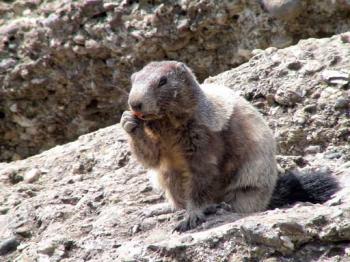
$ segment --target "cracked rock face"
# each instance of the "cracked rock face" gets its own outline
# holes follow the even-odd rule
[[[283,1],[272,0],[258,1],[106,1],[99,0],[71,1],[16,0],[0,2],[0,161],[9,161],[23,158],[76,138],[80,135],[117,122],[125,106],[130,75],[150,61],[167,59],[180,60],[188,64],[201,80],[234,67],[248,60],[252,55],[252,49],[264,49],[270,46],[281,48],[296,43],[299,39],[328,36],[348,30],[350,22],[350,9],[346,8],[348,1],[297,1],[293,0]],[[291,93],[281,93],[276,96],[276,100],[282,103],[294,103],[298,101],[298,92],[293,101],[282,101]],[[317,71],[318,64],[309,64],[309,71]],[[299,67],[290,63],[291,68]]]
[[[299,203],[293,206],[248,215],[231,213],[223,209],[207,218],[206,222],[194,230],[183,234],[172,233],[173,228],[184,215],[183,210],[173,211],[168,208],[162,195],[153,191],[144,170],[130,154],[126,140],[126,135],[118,124],[80,137],[77,141],[57,147],[24,160],[0,164],[0,260],[9,261],[345,261],[350,261],[350,189],[349,104],[345,101],[349,100],[349,58],[350,46],[348,33],[330,38],[303,40],[298,45],[283,49],[254,50],[255,55],[249,62],[205,81],[224,84],[241,93],[261,111],[275,132],[280,154],[277,158],[281,173],[290,169],[329,169],[339,179],[342,189],[330,200],[324,204]]]

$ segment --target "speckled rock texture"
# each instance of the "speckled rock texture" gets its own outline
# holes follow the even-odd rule
[[[280,48],[295,44],[300,39],[312,37],[325,37],[350,30],[350,10],[348,1],[338,0],[309,0],[305,1],[291,0],[237,1],[189,1],[185,0],[169,1],[116,1],[88,0],[82,1],[14,0],[0,2],[0,161],[9,161],[23,158],[68,141],[72,141],[80,135],[117,122],[125,106],[131,73],[139,69],[151,60],[175,59],[185,62],[192,68],[201,80],[239,65],[252,57],[252,50],[266,48],[272,46]]]
[[[302,40],[297,45],[283,49],[269,48],[265,51],[259,50],[254,50],[255,55],[249,62],[231,70],[210,78],[205,81],[209,83],[213,82],[228,86],[240,93],[254,104],[269,120],[270,126],[275,130],[275,134],[279,147],[279,153],[287,155],[302,155],[311,152],[316,153],[333,146],[335,151],[342,151],[349,156],[350,136],[350,33],[319,40],[314,39]],[[338,156],[330,154],[330,158]]]
[[[184,214],[182,210],[175,211],[167,210],[163,196],[153,191],[144,170],[131,155],[126,140],[126,135],[118,124],[81,136],[77,141],[57,147],[24,160],[0,164],[0,260],[21,262],[42,261],[210,261],[350,261],[350,147],[349,88],[349,71],[350,33],[329,38],[304,40],[295,46],[283,49],[254,50],[255,55],[249,62],[205,81],[226,85],[239,92],[249,100],[264,114],[275,134],[279,147],[278,163],[281,175],[287,170],[329,170],[339,179],[342,189],[330,200],[324,204],[299,203],[292,206],[248,215],[231,213],[223,209],[208,217],[206,222],[194,230],[184,234],[172,233],[174,227]]]

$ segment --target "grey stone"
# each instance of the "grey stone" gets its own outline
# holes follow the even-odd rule
[[[39,169],[35,168],[33,169],[32,169],[25,173],[23,178],[24,182],[28,183],[32,183],[36,181],[40,178],[41,174],[41,171]]]
[[[6,239],[14,234],[21,240],[21,245],[1,257],[5,261],[174,261],[328,261],[347,261],[349,250],[350,171],[348,166],[350,151],[347,133],[350,125],[349,119],[343,110],[334,110],[337,99],[345,99],[348,91],[346,86],[332,85],[322,79],[322,73],[329,67],[329,55],[341,57],[333,66],[342,71],[349,67],[349,45],[341,40],[340,35],[331,38],[302,40],[297,45],[282,49],[271,48],[260,52],[249,62],[213,77],[208,78],[206,82],[226,85],[257,105],[273,130],[278,144],[277,161],[281,175],[291,170],[306,172],[331,172],[343,186],[333,199],[323,204],[302,203],[252,214],[238,214],[223,209],[207,217],[203,225],[185,234],[172,233],[173,228],[184,215],[184,210],[172,210],[161,193],[153,191],[145,171],[130,154],[126,134],[118,124],[81,136],[73,142],[51,148],[29,158],[9,163],[0,162],[0,236]],[[100,87],[106,95],[96,101],[82,92],[72,79],[79,78],[78,71],[70,70],[60,79],[59,83],[66,83],[58,88],[38,82],[36,88],[43,94],[48,91],[47,100],[57,94],[62,100],[68,98],[60,93],[71,88],[79,89],[80,95],[69,101],[79,104],[87,99],[88,111],[93,115],[108,104],[110,98],[104,89],[108,85],[99,85],[96,74],[86,83],[93,93]],[[13,139],[18,135],[30,142],[47,130],[37,126],[38,121],[31,121],[32,125],[22,125],[23,133],[7,128],[5,134],[7,140]],[[95,1],[83,8],[92,16],[82,24],[88,31],[90,23],[94,25],[102,24],[109,16],[100,12],[104,8],[101,2]],[[69,129],[70,119],[76,128],[83,128],[83,116],[85,111],[75,111],[73,120],[66,117],[70,107],[61,104],[55,112]],[[305,74],[301,71],[310,60],[316,60],[321,64],[320,73]],[[28,171],[38,168],[42,174],[35,183],[20,182]],[[121,59],[109,58],[102,61],[108,69],[117,66],[116,74],[126,74],[120,67]],[[284,61],[302,60],[303,66],[300,70],[288,70]],[[56,137],[62,133],[62,124],[51,121],[51,135]],[[31,79],[42,79],[32,75],[33,67],[28,66],[22,75],[31,86]],[[23,114],[26,104],[16,100],[17,108],[13,113]],[[284,106],[275,101],[276,92],[280,95],[282,103],[286,101]],[[21,144],[15,148],[24,152],[30,148]],[[103,48],[111,43],[94,39]],[[4,108],[7,117],[13,102]],[[1,153],[9,148],[0,142]],[[87,71],[97,69],[91,65],[83,68]],[[58,70],[49,70],[50,74],[60,74]],[[65,16],[67,10],[63,8],[59,14]],[[317,110],[304,108],[314,104]],[[290,96],[295,92],[298,97],[296,101]],[[195,13],[198,6],[191,0]],[[137,10],[139,4],[135,2],[131,5]],[[40,110],[48,110],[37,103]],[[286,70],[287,74],[280,74],[281,70]],[[55,145],[56,141],[51,141],[50,147]],[[102,62],[95,58],[92,63]],[[78,15],[73,19],[83,19]],[[219,17],[222,24],[226,20]],[[99,71],[102,75],[108,71]],[[34,130],[41,130],[34,135]],[[26,119],[33,119],[26,115]]]
[[[0,73],[1,73],[9,69],[15,65],[16,64],[16,60],[15,60],[11,58],[7,59],[5,59],[0,62]]]
[[[0,10],[1,59],[0,74],[1,97],[0,114],[0,161],[9,161],[28,157],[59,144],[74,140],[81,135],[118,122],[122,112],[126,107],[127,94],[130,87],[130,75],[151,60],[172,59],[184,61],[192,68],[200,81],[246,62],[253,54],[254,49],[267,49],[263,56],[275,54],[275,58],[270,60],[270,69],[260,71],[249,79],[254,83],[270,72],[277,72],[282,80],[292,74],[307,72],[314,74],[327,65],[331,65],[333,70],[344,68],[349,55],[345,52],[330,51],[322,46],[322,54],[313,51],[313,45],[305,45],[302,52],[279,56],[276,48],[283,48],[306,38],[346,32],[350,26],[350,18],[344,7],[347,1],[317,1],[283,0],[247,1],[166,1],[161,3],[157,1],[119,1],[115,2],[97,1],[26,1],[1,1]],[[296,71],[277,66],[285,61],[298,61],[304,66]],[[347,44],[348,34],[342,34],[340,43]],[[348,79],[331,79],[331,82],[348,83]],[[335,45],[336,40],[332,39],[330,44]],[[17,103],[16,111],[11,105]],[[28,127],[34,128],[28,133]]]
[[[306,148],[305,149],[305,153],[312,154],[318,153],[321,152],[321,147],[318,145],[311,145]]]
[[[14,237],[10,237],[12,238],[3,239],[5,240],[0,241],[0,256],[2,256],[7,254],[11,252],[14,252],[19,244],[19,241]]]
[[[264,0],[262,1],[265,7],[271,14],[272,15],[280,19],[290,19],[294,18],[298,15],[299,15],[302,10],[302,1],[298,0]]]
[[[326,70],[322,72],[322,77],[327,83],[334,84],[339,84],[344,85],[348,84],[350,80],[350,74],[345,72],[333,70]]]
[[[310,113],[312,113],[316,111],[317,107],[317,105],[315,104],[309,104],[311,105],[306,105],[303,109],[303,111]]]
[[[344,98],[340,98],[335,101],[335,105],[334,106],[336,110],[337,108],[337,110],[350,108],[350,99]]]

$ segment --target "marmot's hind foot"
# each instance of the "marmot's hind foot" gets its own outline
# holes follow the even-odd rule
[[[205,222],[205,218],[203,214],[194,213],[190,213],[174,228],[173,232],[176,231],[181,233],[195,228],[199,225]]]

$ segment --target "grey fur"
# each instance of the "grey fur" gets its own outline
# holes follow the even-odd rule
[[[224,202],[230,204],[234,212],[254,212],[261,211],[267,208],[277,180],[277,170],[275,158],[275,141],[271,130],[256,109],[245,100],[226,87],[221,86],[205,85],[200,86],[190,69],[182,63],[174,61],[151,62],[132,76],[132,87],[129,97],[129,104],[142,103],[142,109],[137,118],[130,110],[124,113],[121,122],[123,127],[130,134],[130,144],[133,152],[140,162],[148,167],[153,176],[154,183],[162,190],[169,201],[176,208],[185,208],[188,216],[174,229],[181,232],[195,227],[205,219],[204,211],[213,204]],[[165,85],[159,86],[160,77],[167,77]]]

